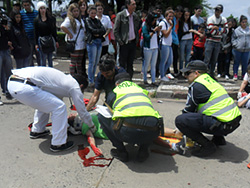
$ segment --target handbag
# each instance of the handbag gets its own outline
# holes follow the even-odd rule
[[[66,41],[66,51],[72,53],[74,52],[75,48],[75,43],[77,42],[73,41]]]
[[[53,36],[49,35],[47,36],[41,36],[40,38],[40,42],[42,50],[47,50],[45,49],[49,48],[53,47],[54,49],[54,41]]]
[[[75,45],[79,34],[82,27],[82,24],[79,29],[78,33],[75,40],[73,41],[68,41],[67,39],[66,44],[66,51],[72,53],[75,51]]]

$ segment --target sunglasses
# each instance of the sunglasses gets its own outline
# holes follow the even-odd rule
[[[188,76],[192,73],[196,71],[194,71],[188,71],[183,74],[186,76]]]

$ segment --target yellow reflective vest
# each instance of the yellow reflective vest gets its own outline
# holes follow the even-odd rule
[[[229,122],[239,116],[241,113],[239,109],[234,102],[234,101],[228,94],[224,88],[217,82],[207,74],[203,74],[194,80],[194,82],[200,83],[206,87],[211,93],[209,100],[205,103],[198,104],[198,113],[201,113],[210,116],[216,117],[219,121],[224,122]]]
[[[157,118],[161,117],[158,112],[154,109],[150,100],[148,96],[148,91],[141,88],[141,87],[134,83],[129,81],[125,81],[120,84],[113,90],[116,95],[116,99],[112,106],[113,112],[112,120],[116,120],[117,118],[124,117],[133,117],[152,116]]]

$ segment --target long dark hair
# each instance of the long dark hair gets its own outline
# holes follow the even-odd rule
[[[189,12],[190,14],[189,19],[188,17],[187,23],[190,30],[191,28],[191,13],[189,9],[188,8],[184,8],[183,11],[182,17],[180,19],[180,26],[178,27],[183,28],[185,21],[185,17],[184,19],[185,12]]]
[[[12,23],[14,26],[18,26],[21,30],[22,31],[24,32],[24,30],[22,18],[21,19],[20,23],[17,23],[15,17],[17,15],[21,15],[19,11],[17,11],[13,10],[10,14],[10,17],[12,21]]]
[[[153,13],[149,13],[146,18],[145,23],[149,32],[150,31],[153,29],[151,28],[156,26],[156,24],[155,22],[153,26],[152,21],[153,22],[156,17],[157,19],[157,15]]]

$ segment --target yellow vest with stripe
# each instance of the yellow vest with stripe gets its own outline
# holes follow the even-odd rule
[[[129,81],[125,81],[120,84],[113,90],[116,95],[116,99],[112,106],[113,112],[113,114],[112,119],[115,120],[121,117],[133,117],[152,116],[157,118],[161,117],[158,112],[154,109],[150,100],[148,96],[148,91],[141,88],[141,87],[134,83]]]
[[[216,117],[219,121],[224,122],[229,122],[239,116],[241,113],[239,109],[234,102],[234,101],[228,94],[224,88],[217,82],[207,74],[203,74],[194,80],[194,82],[200,83],[206,87],[211,93],[211,95],[209,99],[206,103],[198,104],[198,113],[200,113],[204,114],[208,116]]]

